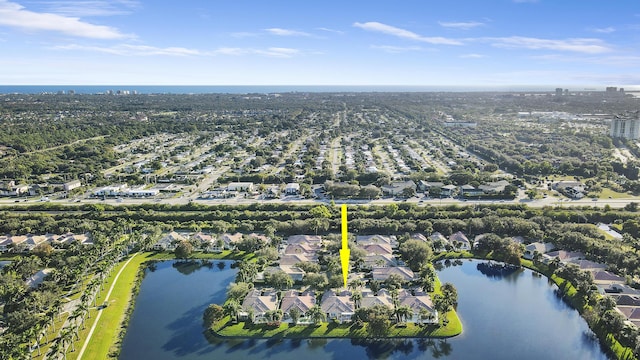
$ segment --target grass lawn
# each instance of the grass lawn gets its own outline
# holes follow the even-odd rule
[[[219,253],[194,252],[190,258],[191,259],[206,259],[229,260],[250,260],[255,257],[255,253],[247,253],[243,251],[235,251],[225,250]],[[145,252],[147,253],[142,253],[138,256],[144,256],[146,260],[175,260],[176,258],[174,252]]]
[[[632,195],[628,193],[623,193],[614,191],[608,188],[602,188],[602,190],[599,194],[599,198],[604,199],[612,198],[613,199],[639,199],[640,201],[640,197]]]
[[[211,330],[214,334],[221,337],[242,338],[365,338],[369,337],[367,330],[368,323],[359,326],[349,323],[340,324],[332,321],[322,323],[318,325],[291,325],[287,323],[282,323],[277,327],[269,326],[265,324],[253,324],[241,322],[235,324],[230,321],[228,316],[212,325]],[[447,326],[426,325],[422,326],[411,323],[406,323],[401,326],[391,325],[386,338],[409,338],[422,337],[445,338],[456,336],[462,333],[463,329],[460,319],[455,311],[450,311],[445,314],[448,321]],[[438,277],[435,277],[434,291],[429,296],[441,294],[441,283]]]
[[[362,327],[349,323],[339,324],[335,322],[326,322],[319,325],[298,325],[294,326],[283,322],[277,327],[271,327],[264,324],[250,324],[242,322],[233,325],[227,316],[215,325],[211,330],[220,337],[245,338],[368,338],[366,322]],[[459,335],[462,331],[462,325],[455,311],[451,311],[446,314],[449,321],[446,327],[422,326],[411,323],[401,326],[392,325],[386,337],[393,338],[430,337],[444,338]]]
[[[107,307],[101,310],[91,309],[91,318],[86,320],[86,328],[80,332],[80,340],[75,343],[76,351],[67,353],[67,359],[76,359],[80,349],[84,343],[89,331],[95,321],[98,310],[102,312],[99,322],[85,351],[83,358],[92,359],[107,359],[110,352],[117,349],[112,348],[117,340],[122,324],[125,312],[131,301],[132,290],[140,265],[149,259],[143,254],[136,255],[133,259],[122,272],[110,296]],[[103,303],[116,275],[124,265],[126,261],[123,261],[113,269],[104,288],[97,301],[98,306]]]

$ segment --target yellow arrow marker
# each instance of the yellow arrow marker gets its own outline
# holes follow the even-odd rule
[[[347,218],[347,207],[344,203],[341,208],[341,214],[342,244],[342,248],[340,251],[340,256],[344,283],[344,287],[347,288],[347,281],[348,275],[350,254],[350,250],[348,247],[348,241]]]

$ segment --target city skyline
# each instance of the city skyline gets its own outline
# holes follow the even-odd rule
[[[477,3],[470,0],[441,2],[404,1],[402,6],[381,1],[367,2],[366,6],[334,1],[313,2],[191,1],[169,4],[150,1],[53,0],[47,1],[0,0],[0,45],[5,55],[0,61],[0,83],[14,85],[134,84],[147,85],[369,85],[456,86],[559,85],[565,86],[610,85],[632,88],[640,83],[640,55],[637,44],[640,37],[640,9],[631,2],[588,1],[577,6],[575,2],[542,0],[506,0]]]

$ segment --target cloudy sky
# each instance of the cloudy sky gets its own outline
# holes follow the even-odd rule
[[[14,84],[257,85],[541,85],[557,86],[602,85],[630,86],[640,84],[640,3],[636,0],[402,0],[394,1],[370,0],[269,0],[0,0],[0,84]]]

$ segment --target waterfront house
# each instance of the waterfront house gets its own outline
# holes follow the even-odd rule
[[[328,291],[323,294],[320,307],[326,315],[327,320],[333,320],[340,322],[350,321],[354,313],[354,305],[349,295],[338,295],[332,291]]]
[[[262,323],[270,321],[266,316],[267,312],[275,310],[278,308],[278,300],[276,291],[270,290],[266,290],[252,289],[245,298],[242,304],[242,312],[238,313],[241,318],[247,318],[251,317],[251,321],[254,323]]]

